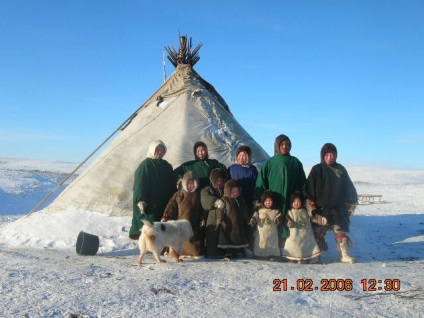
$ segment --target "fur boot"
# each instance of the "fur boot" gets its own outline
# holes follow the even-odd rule
[[[345,236],[337,236],[336,238],[337,246],[340,256],[340,261],[343,263],[356,263],[356,259],[348,255],[348,249],[351,245],[352,247],[352,242],[349,237]]]

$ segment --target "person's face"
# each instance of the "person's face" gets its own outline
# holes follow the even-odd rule
[[[336,159],[336,157],[334,153],[326,153],[324,156],[324,160],[325,164],[330,165],[334,163]]]
[[[290,143],[286,140],[285,140],[281,142],[279,147],[280,153],[284,155],[289,154],[290,150]]]
[[[296,198],[296,200],[295,198],[292,204],[292,207],[295,209],[300,209],[302,207],[302,203],[300,199]]]
[[[272,208],[273,204],[273,200],[270,198],[266,198],[264,202],[265,209],[266,208],[268,209]]]
[[[219,189],[223,188],[224,184],[224,180],[222,178],[218,178],[215,183],[215,187],[218,189]]]
[[[196,148],[196,155],[200,160],[204,160],[205,159],[207,155],[207,150],[202,146],[200,146]]]
[[[238,187],[234,187],[231,189],[230,196],[231,198],[235,199],[239,197],[240,195],[240,189]]]
[[[192,192],[195,190],[195,184],[194,180],[188,180],[187,183],[187,191]]]
[[[237,163],[241,165],[244,165],[248,163],[248,156],[246,152],[242,151],[237,155]]]
[[[155,150],[154,157],[157,159],[162,159],[165,154],[165,149],[162,145],[158,145],[160,146],[157,146]]]

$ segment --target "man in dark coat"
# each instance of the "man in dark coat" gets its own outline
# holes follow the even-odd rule
[[[308,177],[305,190],[313,219],[316,223],[314,226],[314,231],[317,242],[322,250],[328,249],[324,239],[327,230],[331,228],[336,235],[337,247],[340,254],[340,261],[346,263],[353,263],[357,261],[354,258],[349,256],[347,252],[352,243],[346,233],[349,233],[350,216],[353,212],[356,206],[358,198],[356,190],[344,166],[336,162],[337,156],[337,149],[333,143],[325,143],[321,150],[321,162],[312,168]]]
[[[142,224],[141,219],[145,219],[152,222],[160,221],[164,210],[169,200],[175,191],[176,187],[173,177],[173,170],[171,165],[166,160],[162,159],[166,152],[166,145],[160,140],[156,140],[150,144],[146,159],[141,162],[134,175],[133,198],[133,217],[129,235],[131,239],[137,240],[141,233]]]

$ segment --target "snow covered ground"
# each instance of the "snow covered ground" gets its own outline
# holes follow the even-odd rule
[[[422,317],[424,300],[424,171],[400,171],[377,169],[347,168],[360,194],[382,194],[383,204],[359,205],[351,221],[352,255],[358,258],[358,264],[339,264],[332,233],[326,235],[331,249],[323,254],[324,264],[300,265],[277,261],[263,261],[246,258],[228,261],[202,259],[156,265],[150,254],[141,267],[135,265],[138,252],[135,242],[127,239],[131,217],[109,217],[90,211],[66,211],[58,215],[47,215],[42,212],[23,217],[74,168],[77,164],[0,158],[0,257],[1,301],[0,314],[4,317],[142,317],[172,316],[183,317],[208,317],[212,316],[261,317]],[[100,239],[100,249],[96,256],[78,256],[74,247],[80,230],[98,235]]]

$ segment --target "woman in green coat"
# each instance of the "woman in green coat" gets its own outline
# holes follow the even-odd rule
[[[133,198],[133,217],[129,235],[131,239],[137,240],[141,233],[142,224],[141,220],[145,219],[151,222],[160,221],[164,210],[166,206],[176,189],[173,177],[173,170],[171,165],[166,160],[162,159],[167,150],[165,144],[160,140],[155,140],[150,144],[146,159],[141,162],[134,175]]]
[[[266,189],[276,193],[276,207],[282,211],[284,218],[290,208],[290,195],[296,191],[303,191],[306,180],[306,176],[301,162],[295,157],[290,155],[291,145],[290,139],[285,135],[280,135],[276,137],[274,146],[275,148],[275,155],[267,160],[262,166],[257,179],[254,196],[255,200],[260,200],[261,195]],[[289,231],[286,224],[281,224],[279,229],[280,243],[280,247],[284,246],[285,239],[289,236]]]
[[[174,171],[174,178],[175,182],[181,179],[187,171],[192,171],[199,181],[199,186],[198,191],[209,185],[209,177],[210,173],[213,169],[218,168],[226,169],[225,165],[219,162],[218,160],[209,158],[208,149],[204,142],[199,141],[194,144],[193,150],[195,159],[184,163],[178,167]]]

